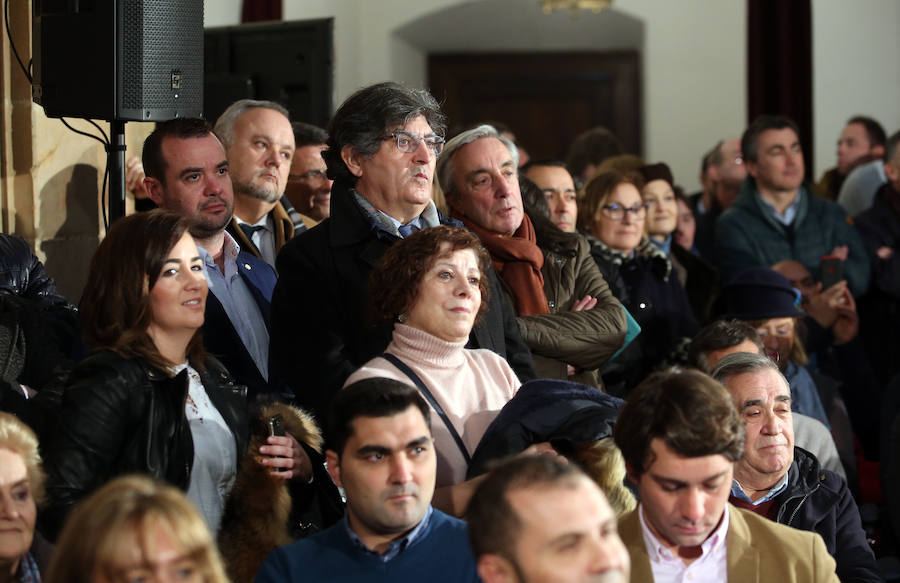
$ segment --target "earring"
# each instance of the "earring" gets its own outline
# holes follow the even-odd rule
[[[397,318],[400,323],[404,323],[407,322],[408,318],[408,314],[404,313],[401,313]]]

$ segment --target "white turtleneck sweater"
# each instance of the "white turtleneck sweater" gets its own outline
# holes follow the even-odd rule
[[[395,324],[393,339],[385,351],[398,357],[419,376],[441,406],[472,455],[485,431],[501,409],[513,396],[520,386],[520,382],[507,362],[499,355],[487,349],[465,349],[465,342],[447,342],[423,331],[403,324]],[[431,422],[437,456],[436,487],[454,485],[465,481],[466,462],[455,441],[439,415],[432,409]],[[348,378],[345,386],[364,379],[376,377],[390,378],[414,385],[410,378],[382,357],[375,357]]]

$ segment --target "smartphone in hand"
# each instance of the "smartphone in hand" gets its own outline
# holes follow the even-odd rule
[[[285,436],[285,433],[283,423],[283,416],[280,414],[275,414],[268,419],[269,436]],[[285,471],[285,468],[278,467],[274,471],[281,472]]]
[[[820,263],[820,279],[823,290],[827,289],[836,284],[844,279],[843,274],[843,261],[838,257],[831,255],[826,255],[821,258]]]

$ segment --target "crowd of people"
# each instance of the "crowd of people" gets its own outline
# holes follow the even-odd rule
[[[837,166],[814,185],[808,181],[797,126],[785,116],[761,116],[702,156],[699,193],[685,195],[667,164],[630,155],[606,128],[592,128],[576,139],[564,160],[530,160],[507,127],[481,122],[450,136],[440,106],[427,91],[386,82],[359,89],[338,108],[326,129],[291,120],[285,107],[270,101],[238,100],[215,123],[181,118],[159,123],[127,170],[140,210],[112,224],[91,261],[88,283],[77,307],[59,293],[25,242],[4,234],[0,248],[0,583],[159,581],[520,581],[867,581],[900,580],[896,559],[900,504],[891,486],[900,476],[900,336],[896,324],[900,302],[900,139],[866,116],[851,117],[839,138]]]

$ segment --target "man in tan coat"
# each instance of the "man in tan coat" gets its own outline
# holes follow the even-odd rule
[[[638,485],[641,501],[638,509],[620,519],[619,533],[632,559],[631,582],[682,580],[727,582],[838,582],[833,558],[829,555],[820,536],[780,525],[727,503],[732,484],[733,464],[744,454],[745,428],[724,387],[698,371],[655,373],[632,392],[617,421],[614,437],[624,456],[630,479]]]

